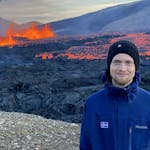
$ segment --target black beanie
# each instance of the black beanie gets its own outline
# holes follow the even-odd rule
[[[133,58],[135,66],[136,72],[139,68],[139,62],[140,62],[138,50],[137,48],[132,42],[124,40],[123,40],[116,42],[110,46],[107,58],[107,70],[110,71],[110,65],[112,60],[114,56],[120,53],[124,53],[129,55]]]

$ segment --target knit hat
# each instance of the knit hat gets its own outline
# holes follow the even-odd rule
[[[140,62],[138,50],[137,48],[132,42],[124,40],[123,40],[116,42],[110,46],[107,58],[107,70],[110,71],[110,65],[112,60],[114,56],[120,53],[124,53],[127,54],[133,58],[135,66],[136,72],[139,68],[139,62]]]

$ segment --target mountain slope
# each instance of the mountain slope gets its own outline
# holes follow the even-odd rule
[[[111,7],[101,10],[83,15],[78,17],[72,18],[67,19],[54,22],[50,22],[49,25],[52,29],[58,35],[78,35],[95,33],[104,32],[112,32],[116,31],[129,32],[149,32],[150,30],[150,25],[149,27],[150,21],[149,17],[150,15],[150,0],[142,0],[140,1],[134,2],[126,4],[119,5]],[[7,31],[6,30],[9,26],[9,21],[0,18],[0,36],[6,35]],[[29,24],[25,24],[19,25],[15,24],[15,26],[19,29],[21,29],[29,25],[30,23]],[[43,24],[37,23],[38,27],[43,27]]]
[[[67,19],[55,22],[52,22],[51,25],[53,29],[58,35],[71,34],[85,34],[101,32],[112,31],[124,31],[129,32],[142,31],[146,31],[150,29],[150,25],[149,27],[150,21],[149,17],[150,13],[150,1],[148,0],[144,0],[142,1],[138,1],[133,3],[125,4],[120,5],[111,7],[91,13],[74,18]]]
[[[34,23],[37,27],[38,26],[42,25],[42,23],[33,21],[32,22],[28,22],[23,24],[18,24],[14,22],[12,22],[8,20],[1,18],[0,19],[0,38],[2,36],[6,36],[7,35],[7,31],[9,27],[10,29],[13,25],[13,29],[14,29],[18,31],[26,28],[32,27],[30,26]]]
[[[119,31],[136,32],[145,32],[150,31],[150,25],[149,27],[150,21],[150,17],[149,19],[150,13],[150,2],[149,5],[144,7],[144,8],[139,11],[138,11],[133,14],[131,14],[131,15],[121,19],[113,22],[109,24],[107,24],[104,28],[103,27],[101,31],[105,32],[108,31]]]
[[[0,18],[0,36],[4,36],[6,33],[6,31],[10,23],[9,21],[4,19]]]
[[[7,20],[0,17],[0,36],[6,36],[7,34],[7,30],[9,27],[9,26],[13,24],[14,27],[19,27],[19,25],[13,22]]]

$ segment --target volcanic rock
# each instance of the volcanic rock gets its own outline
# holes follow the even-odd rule
[[[55,38],[55,42],[51,41],[45,44],[33,44],[25,46],[20,45],[12,48],[6,47],[1,47],[0,50],[0,107],[0,111],[16,112],[20,112],[39,115],[49,119],[63,120],[69,122],[80,123],[82,116],[84,104],[88,96],[97,91],[104,86],[101,80],[101,76],[105,69],[106,64],[106,60],[100,59],[89,60],[85,59],[82,60],[78,59],[67,59],[67,57],[55,57],[51,59],[42,60],[41,58],[35,58],[36,53],[43,52],[49,50],[49,52],[55,52],[59,44],[60,48],[56,51],[59,53],[67,51],[60,43],[61,38],[58,42]],[[121,37],[121,35],[115,35],[101,36],[96,37],[84,37],[79,40],[78,38],[73,40],[69,38],[64,40],[65,45],[71,47],[72,43],[79,44],[76,48],[82,46],[86,43],[101,45],[101,49],[95,49],[90,51],[96,55],[97,55],[97,51],[102,52],[102,53],[107,52],[105,46],[108,46],[110,40],[114,37]],[[149,62],[150,58],[149,56],[141,56],[140,70],[141,74],[141,86],[149,90],[150,88],[149,70],[150,64]],[[74,55],[75,54],[80,56],[80,51],[74,51]],[[149,53],[142,45],[142,51]],[[97,42],[98,39],[101,43]],[[51,50],[51,46],[53,47]]]
[[[98,83],[101,83],[100,78],[100,73],[103,69],[99,66],[104,61],[88,61],[84,60],[79,63],[75,63],[78,61],[71,60],[61,61],[50,60],[43,62],[36,62],[31,65],[21,66],[23,65],[9,66],[1,68],[0,82],[0,109],[4,111],[14,111],[19,112],[30,113],[39,115],[43,116],[47,118],[56,119],[62,120],[70,122],[81,122],[81,117],[82,117],[84,101],[90,93],[97,91],[102,86]],[[97,67],[92,68],[96,65]]]

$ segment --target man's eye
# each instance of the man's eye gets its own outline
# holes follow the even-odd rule
[[[111,62],[115,65],[119,65],[124,64],[127,66],[131,66],[135,63],[131,61],[127,61],[123,62],[119,60],[115,60]]]
[[[112,62],[114,63],[113,64],[117,65],[121,64],[121,61],[117,60],[116,60]]]
[[[126,61],[126,65],[133,65],[135,63],[131,61]]]

